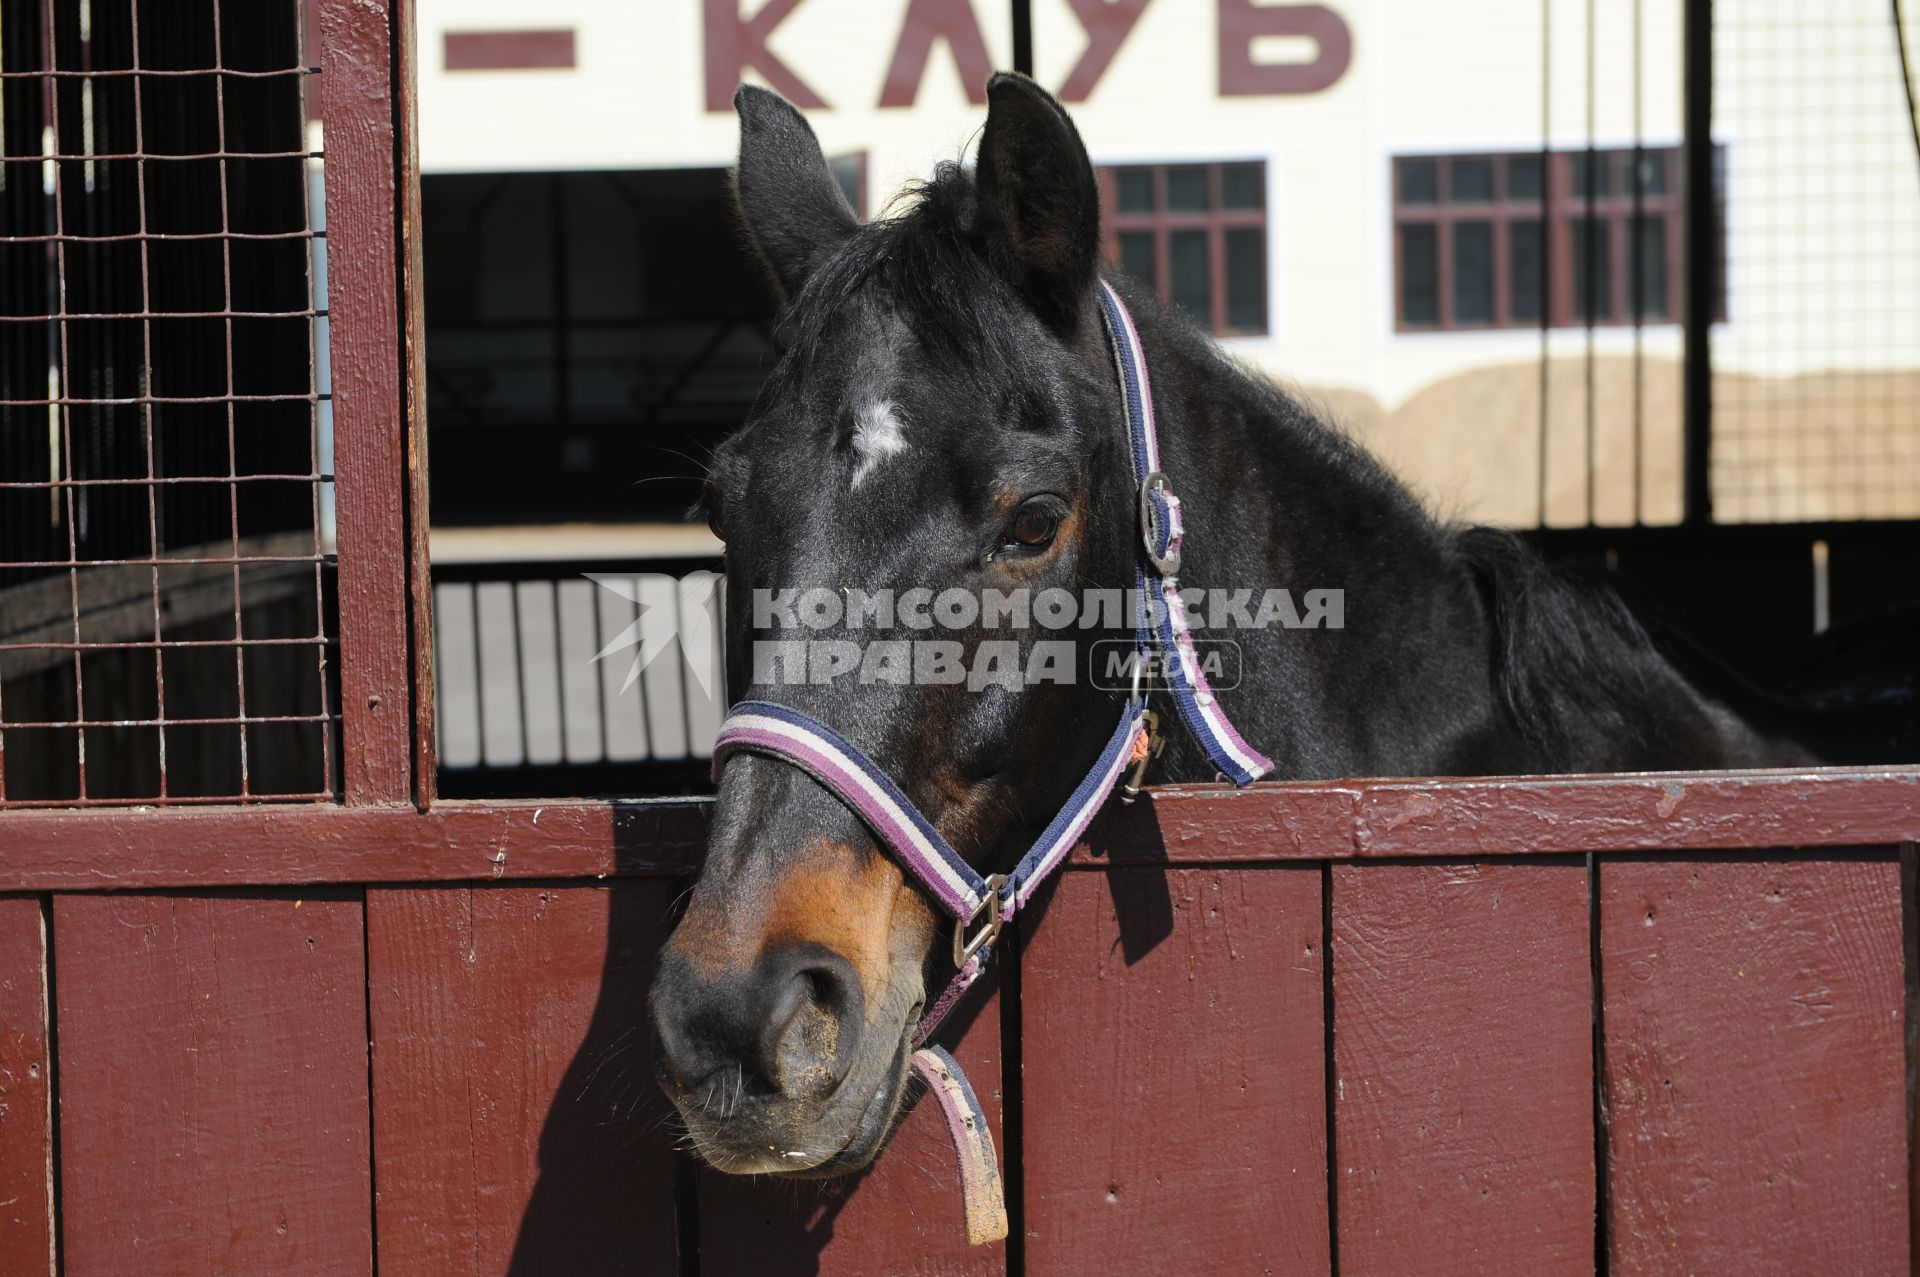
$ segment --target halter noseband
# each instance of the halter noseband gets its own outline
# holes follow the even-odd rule
[[[1136,566],[1138,609],[1133,687],[1116,728],[1072,796],[1010,873],[983,877],[951,846],[882,769],[827,725],[798,710],[762,701],[742,701],[732,708],[713,746],[713,774],[716,781],[732,753],[743,750],[775,757],[806,771],[858,815],[934,902],[955,920],[953,943],[955,975],[914,1029],[912,1062],[940,1103],[960,1158],[970,1243],[1004,1238],[1007,1226],[996,1156],[977,1100],[959,1067],[947,1051],[924,1045],[961,996],[983,973],[994,939],[1065,857],[1132,764],[1122,798],[1130,801],[1161,744],[1157,716],[1149,710],[1140,677],[1157,652],[1179,715],[1223,776],[1242,786],[1271,771],[1272,763],[1240,738],[1204,677],[1184,615],[1177,576],[1184,533],[1180,503],[1162,472],[1149,376],[1136,328],[1119,296],[1103,279],[1097,287],[1121,387],[1139,499],[1142,546]]]

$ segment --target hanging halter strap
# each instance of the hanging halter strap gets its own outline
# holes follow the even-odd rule
[[[778,758],[807,772],[854,812],[938,906],[954,919],[952,956],[956,974],[924,1014],[914,1033],[912,1063],[942,1107],[960,1160],[970,1242],[977,1244],[1005,1237],[1007,1224],[996,1155],[977,1099],[954,1058],[926,1042],[962,995],[979,979],[998,933],[1061,863],[1130,766],[1129,797],[1158,748],[1157,719],[1149,710],[1138,675],[1160,654],[1157,667],[1186,725],[1225,778],[1244,786],[1272,769],[1271,762],[1247,745],[1227,718],[1204,675],[1185,619],[1177,576],[1184,532],[1180,504],[1160,466],[1150,384],[1138,333],[1117,294],[1102,280],[1098,291],[1121,385],[1139,500],[1142,543],[1136,574],[1138,599],[1134,686],[1117,725],[1077,789],[1011,872],[983,877],[953,848],[884,771],[829,726],[800,711],[761,700],[735,704],[714,743],[713,774],[717,781],[730,755],[742,750]]]

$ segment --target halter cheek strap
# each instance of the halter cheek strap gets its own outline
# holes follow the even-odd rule
[[[717,781],[729,757],[742,750],[777,758],[806,771],[852,810],[954,923],[952,955],[956,973],[914,1029],[912,1065],[941,1105],[960,1160],[970,1243],[1000,1240],[1008,1227],[995,1151],[978,1100],[953,1057],[924,1043],[983,972],[994,939],[1064,859],[1132,763],[1131,794],[1158,747],[1155,719],[1137,682],[1117,725],[1074,793],[1010,873],[983,877],[953,848],[884,771],[829,726],[800,711],[760,700],[735,704],[715,741],[712,772]],[[1147,365],[1131,317],[1115,292],[1102,280],[1099,293],[1121,386],[1140,507],[1141,551],[1137,568],[1136,671],[1151,668],[1163,676],[1183,721],[1223,775],[1242,786],[1273,769],[1270,761],[1247,745],[1226,717],[1205,677],[1186,622],[1178,579],[1184,531],[1180,504],[1160,466]]]
[[[1138,648],[1142,660],[1157,650],[1164,658],[1160,668],[1183,721],[1223,776],[1242,787],[1273,770],[1272,762],[1246,744],[1225,714],[1201,667],[1181,604],[1178,576],[1185,530],[1179,501],[1161,467],[1150,379],[1143,349],[1129,312],[1109,284],[1102,279],[1097,288],[1122,389],[1134,472],[1140,495],[1142,554],[1135,575],[1143,600]]]

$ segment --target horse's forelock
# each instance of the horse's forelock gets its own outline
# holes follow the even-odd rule
[[[1005,366],[1015,355],[1014,326],[1007,321],[1021,303],[990,269],[975,242],[973,224],[974,194],[971,174],[956,163],[946,161],[929,181],[910,183],[891,204],[889,214],[861,228],[823,262],[782,318],[782,332],[802,372],[827,356],[846,316],[866,297],[887,307],[929,348],[976,366],[985,357]]]

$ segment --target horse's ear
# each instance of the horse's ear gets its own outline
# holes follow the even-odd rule
[[[1050,94],[1022,74],[998,73],[988,83],[989,114],[980,146],[976,178],[981,238],[990,263],[1023,294],[1044,318],[1062,330],[1073,328],[1091,295],[1099,257],[1099,195],[1094,172],[1081,139],[1064,109]]]
[[[786,300],[798,293],[812,273],[859,225],[826,161],[815,134],[800,113],[777,93],[743,84],[733,99],[742,132],[735,180],[736,197],[748,231]]]

